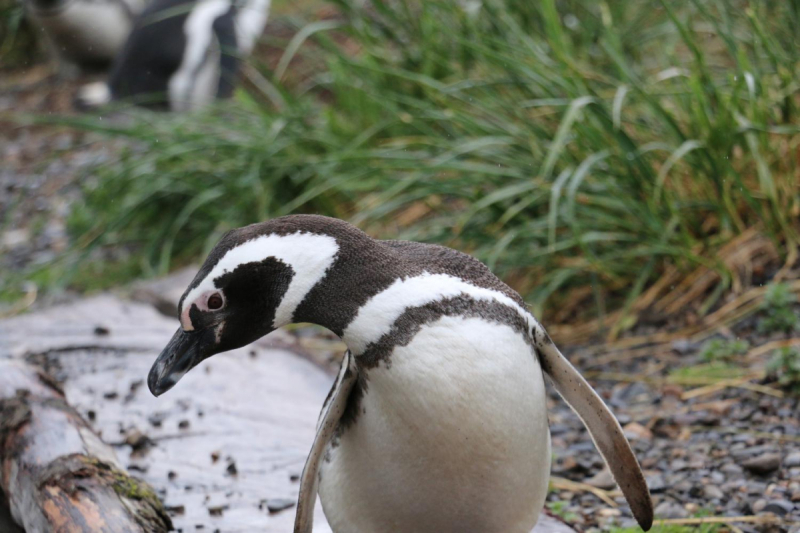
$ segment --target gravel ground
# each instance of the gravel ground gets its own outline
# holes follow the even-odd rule
[[[702,345],[677,339],[670,354],[602,365],[604,376],[618,374],[615,380],[591,380],[616,414],[633,446],[645,472],[659,518],[680,519],[697,516],[769,516],[781,522],[772,525],[736,523],[740,531],[800,531],[800,398],[787,394],[782,398],[737,387],[706,389],[708,393],[690,397],[699,386],[681,386],[658,381],[674,369],[702,364],[700,353]],[[612,498],[621,505],[624,501],[614,492],[614,484],[581,424],[562,401],[551,395],[551,427],[555,460],[552,474],[612,492]],[[556,490],[548,498],[569,515],[568,521],[577,528],[609,525],[634,526],[628,507],[610,508],[595,495],[585,491]],[[732,338],[747,339],[754,348],[769,342],[791,338],[788,334],[760,336],[754,327],[760,318],[754,316],[733,327],[729,333]],[[596,356],[579,349],[572,349],[569,358],[591,376]],[[763,368],[768,354],[750,363],[753,369]]]
[[[88,134],[56,126],[23,124],[19,120],[26,114],[40,116],[72,114],[71,102],[74,92],[86,79],[70,81],[59,80],[51,76],[47,67],[38,66],[21,73],[6,73],[0,86],[0,176],[0,272],[15,272],[50,261],[64,251],[68,243],[66,228],[67,217],[72,206],[80,200],[79,180],[94,165],[113,156],[113,143],[100,140]]]

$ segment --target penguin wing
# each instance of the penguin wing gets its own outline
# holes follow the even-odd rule
[[[653,506],[649,491],[639,464],[617,420],[596,392],[560,352],[542,327],[537,324],[537,346],[542,368],[549,377],[558,392],[582,420],[630,506],[635,518],[644,531],[648,531],[653,523]]]
[[[302,473],[294,529],[294,533],[312,533],[313,517],[317,494],[319,465],[328,444],[334,434],[339,421],[345,409],[349,395],[357,379],[357,368],[355,364],[355,359],[349,350],[345,354],[343,362],[335,382],[323,406],[317,426],[317,432]]]

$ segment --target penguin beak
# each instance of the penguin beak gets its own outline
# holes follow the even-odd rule
[[[153,364],[148,376],[148,386],[153,396],[159,396],[169,390],[190,370],[199,363],[214,353],[215,344],[215,335],[213,329],[187,332],[179,328]]]

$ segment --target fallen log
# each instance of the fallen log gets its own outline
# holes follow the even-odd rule
[[[0,359],[0,488],[5,495],[12,519],[29,533],[49,532],[66,533],[89,531],[107,533],[160,533],[172,530],[172,524],[157,496],[147,484],[128,475],[118,463],[113,450],[94,433],[87,423],[66,401],[58,385],[44,373],[31,365]]]

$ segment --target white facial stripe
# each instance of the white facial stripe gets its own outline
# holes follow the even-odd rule
[[[187,17],[183,28],[186,38],[186,42],[181,64],[178,69],[169,80],[168,89],[171,103],[175,111],[184,110],[190,108],[190,98],[196,75],[206,58],[206,54],[211,44],[213,36],[213,21],[228,12],[231,6],[231,0],[204,0],[195,5]]]
[[[334,238],[330,236],[304,233],[297,233],[283,236],[275,235],[265,235],[246,242],[228,251],[199,285],[187,294],[183,304],[182,317],[196,299],[208,291],[215,291],[214,279],[234,270],[240,265],[255,262],[260,262],[269,257],[273,257],[290,266],[294,273],[287,290],[276,311],[273,326],[277,328],[290,323],[296,309],[311,289],[322,279],[333,262],[339,248]],[[182,321],[184,329],[192,324],[186,324]]]
[[[355,318],[344,331],[343,339],[353,353],[357,355],[363,353],[369,344],[377,341],[390,330],[393,325],[406,309],[420,306],[439,300],[465,294],[477,300],[494,300],[513,308],[530,324],[536,324],[535,319],[512,299],[501,292],[476,286],[450,275],[425,273],[420,276],[397,281],[382,292],[372,297],[359,311]]]
[[[256,39],[261,35],[268,18],[268,11],[270,7],[270,0],[247,0],[236,4],[239,10],[236,16],[236,22],[235,27],[239,52],[243,54],[249,54],[254,46]]]

